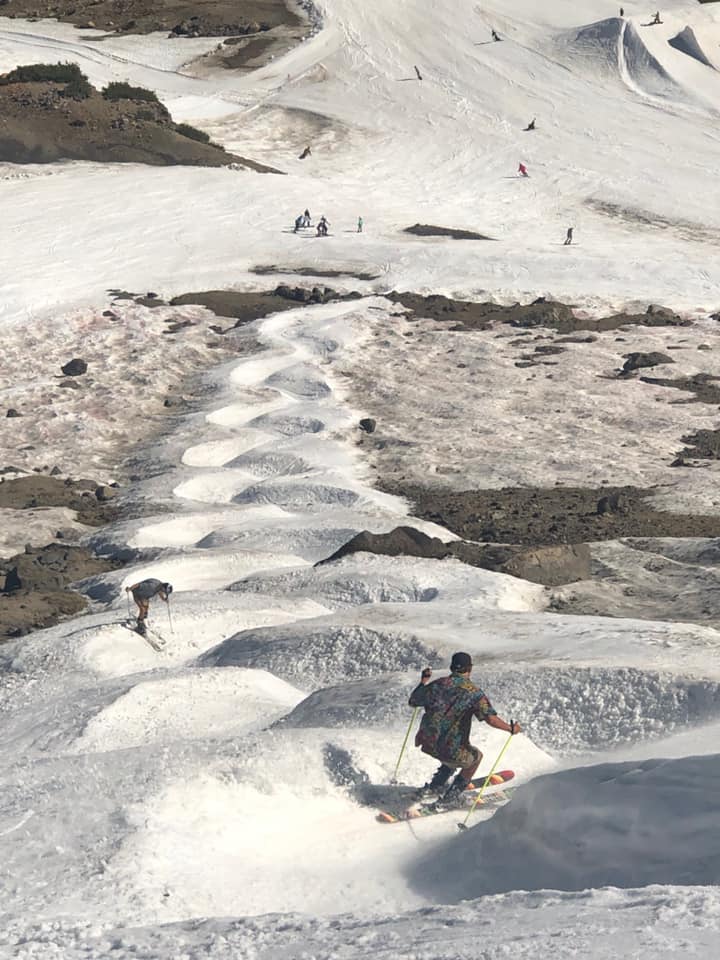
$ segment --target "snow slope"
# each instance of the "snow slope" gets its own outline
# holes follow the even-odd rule
[[[374,355],[370,337],[397,312],[380,295],[393,288],[512,300],[545,294],[567,298],[589,312],[659,300],[696,317],[717,306],[716,73],[696,54],[711,47],[719,13],[686,0],[667,3],[662,27],[648,27],[645,7],[631,1],[622,23],[609,0],[501,3],[321,0],[322,28],[284,57],[249,75],[199,75],[185,69],[187,47],[155,37],[98,43],[62,25],[6,21],[0,36],[0,66],[53,57],[78,59],[95,83],[121,78],[155,87],[177,117],[198,123],[231,148],[289,171],[284,178],[228,170],[152,170],[75,164],[2,170],[0,238],[7,257],[2,313],[3,335],[15,351],[30,323],[76,331],[113,286],[173,293],[212,287],[258,288],[254,265],[360,270],[376,280],[338,279],[338,289],[360,288],[367,299],[287,311],[254,326],[261,352],[217,366],[198,409],[142,451],[148,470],[135,495],[159,511],[96,533],[91,542],[124,550],[131,566],[80,585],[96,603],[89,615],[0,646],[0,956],[23,958],[359,957],[371,952],[387,958],[713,956],[719,933],[714,746],[719,722],[718,625],[690,597],[713,581],[699,544],[664,545],[689,562],[656,587],[657,600],[628,611],[618,591],[617,617],[556,615],[541,587],[457,563],[359,556],[313,568],[358,530],[384,531],[408,521],[436,536],[448,532],[409,517],[407,503],[376,490],[355,437],[362,406],[353,397],[353,369],[365,345],[380,380],[403,361],[398,352]],[[412,715],[406,698],[427,662],[439,673],[462,647],[475,655],[476,675],[501,713],[526,725],[503,756],[519,784],[509,807],[476,812],[471,831],[458,835],[455,815],[383,827],[352,790],[353,782],[389,783]],[[150,623],[166,642],[159,654],[126,627],[125,586],[146,575],[173,580],[172,625],[161,604],[153,603]],[[481,229],[495,242],[427,240],[398,232],[415,221]],[[330,218],[333,235],[322,241],[289,232],[292,218],[307,205]],[[434,764],[410,747],[399,772],[407,784],[427,780]],[[487,772],[506,738],[485,725],[474,733]],[[71,448],[82,410],[62,414],[53,442]],[[425,388],[442,396],[453,373],[437,361]],[[715,498],[712,471],[688,479],[698,498]],[[684,623],[666,615],[671,598],[686,588]],[[607,554],[621,575],[628,558],[617,544]],[[523,460],[513,481],[532,482],[530,460]],[[569,224],[575,225],[577,246],[561,247]],[[531,168],[528,181],[514,176],[520,159]],[[542,392],[528,382],[528,397],[541,408]],[[19,446],[32,426],[14,421]],[[353,232],[357,215],[365,216],[366,234]],[[139,408],[122,398],[128,423]],[[296,160],[307,140],[313,157]],[[491,26],[505,39],[488,43]]]

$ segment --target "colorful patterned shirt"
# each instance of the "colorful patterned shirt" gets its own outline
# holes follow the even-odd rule
[[[484,692],[465,675],[453,674],[424,685],[420,684],[412,693],[409,702],[412,707],[423,706],[425,710],[415,742],[425,752],[439,759],[452,759],[460,749],[468,746],[473,715],[481,720],[497,714]]]

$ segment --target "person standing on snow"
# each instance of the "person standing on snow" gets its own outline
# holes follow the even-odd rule
[[[519,163],[518,172],[524,177],[528,177],[529,175],[526,166],[521,162]]]
[[[536,121],[534,117],[524,129],[524,131],[531,131],[535,130],[535,125]]]
[[[431,793],[443,788],[457,768],[462,768],[440,799],[441,804],[461,803],[462,793],[466,790],[482,760],[482,752],[468,742],[473,716],[497,729],[513,734],[522,732],[518,723],[509,724],[498,716],[484,692],[470,680],[472,660],[469,654],[459,651],[452,656],[449,676],[430,682],[432,672],[429,667],[422,671],[420,683],[411,694],[409,704],[413,707],[424,707],[424,713],[415,743],[421,750],[441,763],[433,778],[421,789],[421,793]]]
[[[319,219],[317,226],[317,236],[327,236],[328,232],[329,224],[324,215]]]
[[[502,41],[500,37],[494,29],[492,29],[491,32],[492,40],[496,42]]]
[[[297,233],[300,229],[306,225],[304,216],[300,215],[295,220],[293,233]]]
[[[363,227],[364,223],[363,218],[362,216],[359,216],[357,222],[357,230],[358,234],[363,232]]]
[[[309,211],[310,210],[306,208],[303,215],[303,226],[307,227],[311,227],[311,216]]]
[[[573,227],[567,228],[566,238],[563,245],[571,245],[573,240]]]
[[[127,587],[126,592],[131,593],[139,611],[137,619],[137,632],[144,636],[146,632],[146,626],[145,622],[148,615],[150,599],[158,596],[167,603],[173,590],[172,584],[153,578],[149,578]]]

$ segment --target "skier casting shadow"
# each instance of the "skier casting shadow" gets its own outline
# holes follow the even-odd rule
[[[459,652],[452,656],[449,676],[430,682],[431,672],[429,667],[422,670],[421,681],[410,696],[409,703],[411,707],[424,707],[424,714],[414,743],[425,753],[440,762],[440,766],[430,781],[421,788],[420,795],[436,792],[443,789],[456,769],[461,768],[450,785],[442,794],[439,801],[442,806],[462,805],[462,794],[468,787],[482,760],[482,752],[468,741],[473,717],[497,729],[513,734],[521,732],[519,724],[509,724],[498,716],[483,690],[469,680],[473,664],[469,653]]]
[[[138,608],[137,624],[136,629],[138,633],[144,636],[146,632],[146,621],[149,610],[150,600],[157,596],[168,604],[173,588],[170,583],[164,583],[154,578],[150,578],[126,587],[126,592],[131,593]]]
[[[525,132],[534,130],[537,128],[535,127],[536,121],[534,117],[530,122],[524,129]]]

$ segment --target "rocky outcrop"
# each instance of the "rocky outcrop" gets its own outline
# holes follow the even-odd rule
[[[433,559],[455,558],[470,565],[506,574],[548,586],[556,586],[591,578],[590,553],[587,544],[568,544],[530,548],[517,545],[487,545],[463,541],[444,542],[409,526],[401,526],[387,533],[375,534],[365,531],[358,534],[325,560],[320,561],[317,565],[329,563],[351,554],[362,552],[388,556],[409,556]]]
[[[626,358],[622,368],[625,375],[638,369],[660,365],[674,363],[674,360],[669,356],[660,352],[633,352],[623,356]]]
[[[53,543],[37,549],[27,548],[25,553],[17,555],[4,562],[5,574],[5,583],[3,592],[10,593],[21,590],[25,591],[36,590],[47,592],[62,590],[69,584],[87,577],[118,568],[119,564],[112,561],[96,557],[85,548],[61,543]]]

